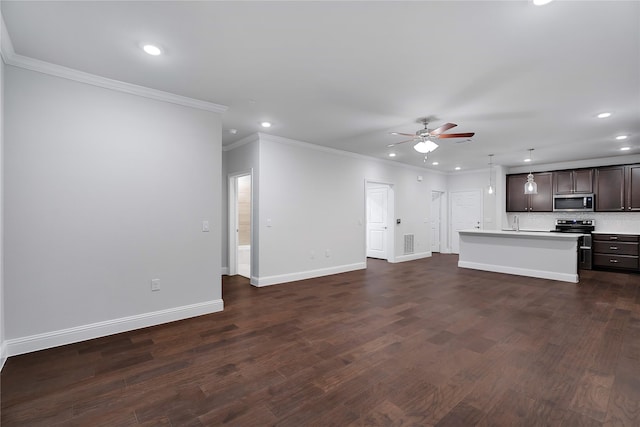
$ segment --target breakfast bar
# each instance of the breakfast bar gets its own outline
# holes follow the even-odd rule
[[[460,241],[459,267],[480,270],[578,283],[578,242],[580,234],[535,231],[481,230],[459,230]]]

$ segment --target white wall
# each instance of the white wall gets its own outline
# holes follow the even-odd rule
[[[392,184],[395,196],[395,218],[400,218],[403,223],[394,226],[395,262],[429,255],[429,217],[432,189],[446,188],[446,177],[424,170],[367,158],[296,141],[260,134],[260,210],[258,226],[260,235],[259,250],[260,267],[258,285],[270,284],[361,268],[365,266],[365,180]],[[407,233],[414,233],[416,254],[406,257],[402,255],[403,235]],[[418,182],[417,175],[423,175],[423,182]]]
[[[222,310],[220,273],[221,173],[221,122],[218,114],[114,91],[8,66],[5,70],[5,242],[5,297],[7,302],[5,316],[6,336],[9,354],[17,353],[204,313]],[[150,292],[151,278],[160,278],[161,291]],[[209,220],[210,233],[202,232],[202,220]]]
[[[492,182],[496,191],[492,194],[488,194],[489,176],[489,169],[454,173],[448,176],[448,188],[449,192],[460,191],[481,190],[483,199],[483,229],[493,229],[500,228],[496,226],[500,221],[500,217],[497,217],[496,206],[498,197],[504,197],[504,194],[497,187],[497,168],[494,167],[492,173]]]
[[[4,296],[4,70],[5,66],[3,61],[0,57],[0,371],[6,360],[5,333],[5,319]]]

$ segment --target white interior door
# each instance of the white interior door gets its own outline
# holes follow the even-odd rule
[[[386,186],[377,186],[372,188],[367,188],[367,214],[366,218],[367,238],[367,257],[383,259],[388,259],[388,200],[389,188]]]
[[[431,252],[441,252],[441,219],[442,201],[442,197],[443,193],[438,191],[432,191],[431,211],[430,215],[431,237]]]
[[[458,254],[459,252],[459,237],[458,230],[471,229],[480,229],[482,222],[482,190],[473,190],[469,191],[458,191],[450,193],[451,207],[451,242],[452,252]]]

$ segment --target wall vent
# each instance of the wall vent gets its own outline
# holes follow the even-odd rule
[[[414,234],[405,234],[404,237],[404,254],[410,254],[414,253]]]

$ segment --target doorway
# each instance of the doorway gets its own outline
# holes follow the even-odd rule
[[[251,255],[252,205],[252,173],[230,176],[229,181],[229,205],[230,209],[229,216],[229,275],[239,275],[251,279],[251,271],[252,259]]]
[[[459,254],[459,237],[458,230],[471,229],[480,229],[482,226],[482,190],[471,190],[469,191],[455,191],[450,193],[451,206],[450,210],[451,216],[451,248],[453,253]]]
[[[431,240],[431,252],[441,252],[444,243],[442,237],[442,220],[441,222],[444,194],[444,192],[440,191],[432,191],[431,209],[430,216]]]
[[[390,221],[393,217],[393,193],[391,185],[379,183],[367,182],[366,185],[366,256],[372,258],[382,259],[386,260],[393,259],[393,228]]]

